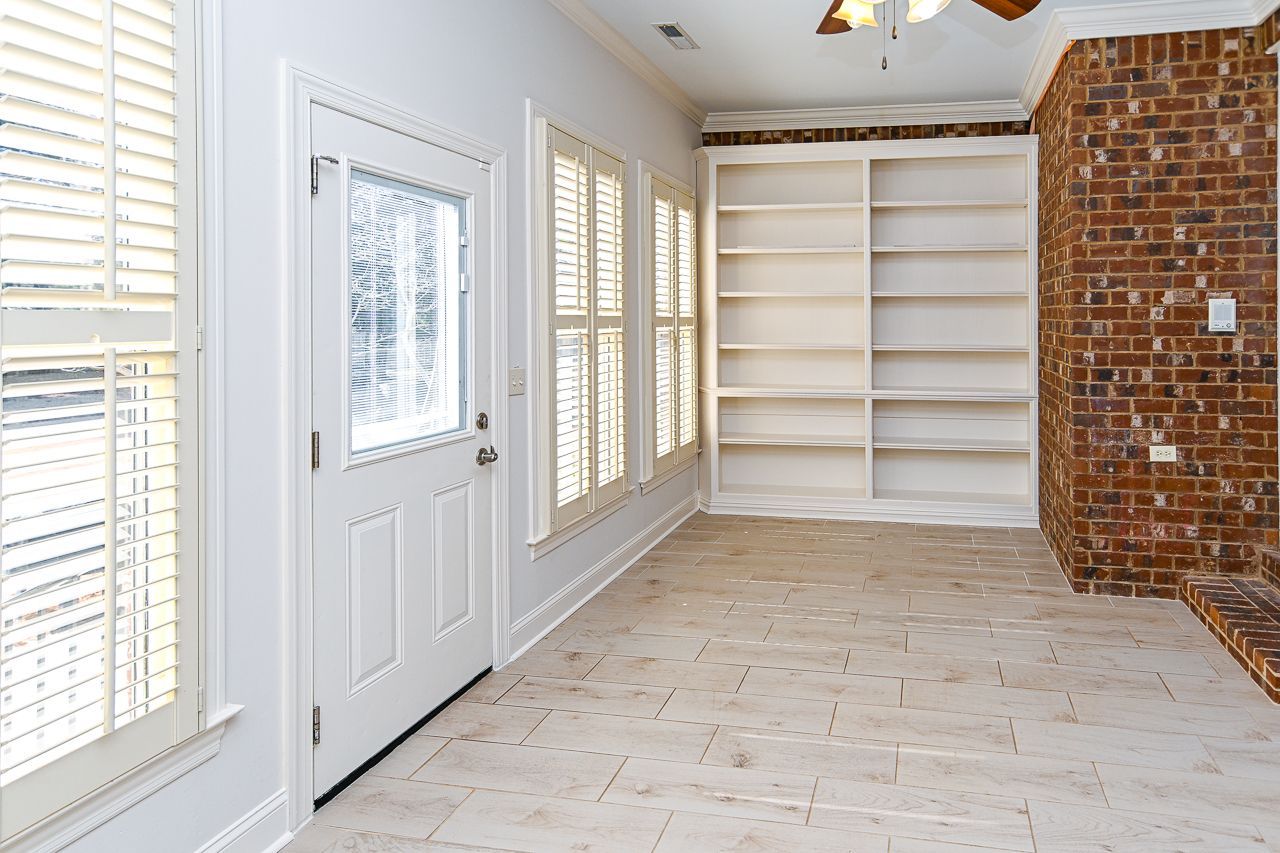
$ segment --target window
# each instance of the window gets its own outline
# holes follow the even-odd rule
[[[0,606],[3,610],[3,736],[0,740],[0,825],[8,838],[197,732],[199,669],[195,307],[194,4],[159,0],[6,0],[0,42],[0,312],[3,320],[0,508],[3,524]]]
[[[547,437],[542,450],[546,509],[541,527],[550,535],[619,503],[627,493],[624,253],[623,241],[625,166],[622,160],[549,124],[546,129],[546,167],[542,196],[540,232],[545,241],[545,286],[541,288],[547,329],[541,375],[546,389],[543,414]]]
[[[349,332],[350,456],[354,458],[416,444],[466,428],[465,376],[461,335],[463,303],[459,286],[462,237],[466,200],[353,168],[350,192],[350,327]]]
[[[648,390],[652,414],[647,439],[648,465],[646,484],[660,482],[664,476],[686,466],[696,457],[698,436],[697,405],[697,302],[694,199],[688,192],[651,173],[645,175],[648,188],[645,218],[649,232],[645,303],[648,310],[648,324],[651,382]]]

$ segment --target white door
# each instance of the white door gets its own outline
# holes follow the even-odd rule
[[[312,377],[313,457],[313,688],[320,726],[314,757],[315,795],[328,791],[492,664],[491,464],[486,412],[490,403],[491,219],[490,174],[477,161],[327,108],[313,107],[311,119],[316,168],[312,206]]]

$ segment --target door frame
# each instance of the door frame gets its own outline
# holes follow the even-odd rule
[[[315,796],[310,721],[313,704],[312,607],[312,484],[310,444],[312,392],[311,335],[311,239],[310,118],[312,106],[322,106],[473,159],[489,174],[492,203],[491,229],[492,309],[490,333],[492,435],[494,444],[508,452],[509,399],[506,393],[507,348],[507,231],[506,152],[502,148],[432,122],[362,92],[318,76],[286,61],[283,65],[285,109],[284,145],[287,258],[283,335],[284,341],[283,386],[291,389],[284,403],[282,444],[288,449],[281,471],[288,486],[285,510],[285,612],[285,694],[283,727],[286,750],[285,776],[290,830],[297,831],[311,818]],[[493,602],[493,667],[498,668],[509,660],[510,632],[508,526],[510,461],[494,470],[492,526]]]

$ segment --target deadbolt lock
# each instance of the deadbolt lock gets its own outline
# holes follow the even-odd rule
[[[486,430],[489,426],[489,417],[486,413],[482,412],[477,415],[475,420],[476,426],[479,430]]]

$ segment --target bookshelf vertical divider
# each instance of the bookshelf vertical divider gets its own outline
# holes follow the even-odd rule
[[[709,512],[1033,527],[1037,523],[1036,366],[1036,136],[990,138],[706,147],[697,152],[701,285],[702,501]]]
[[[872,253],[869,249],[864,252],[862,260],[863,340],[868,343],[872,341],[872,267]],[[873,400],[868,396],[863,400],[864,422],[868,427],[864,432],[868,439],[864,453],[864,465],[867,498],[874,495],[874,453],[870,439],[870,426],[873,421]],[[870,248],[872,240],[870,190],[872,178],[870,160],[863,158],[860,164],[863,175],[862,184],[865,189],[863,201],[864,208],[862,245]],[[872,354],[869,344],[863,362],[863,389],[872,388]]]

